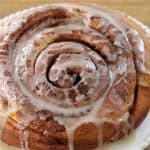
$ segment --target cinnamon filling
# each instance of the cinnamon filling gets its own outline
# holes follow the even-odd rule
[[[60,4],[60,6],[46,6],[23,12],[20,15],[16,13],[17,23],[13,20],[13,16],[8,19],[4,19],[4,23],[12,21],[8,26],[9,29],[4,30],[0,38],[6,45],[0,41],[0,63],[2,59],[6,64],[0,64],[0,85],[4,85],[0,89],[6,97],[6,100],[0,101],[0,111],[6,107],[10,107],[10,113],[8,109],[5,114],[6,119],[11,118],[15,121],[21,133],[21,144],[24,149],[33,149],[30,142],[35,138],[30,136],[31,130],[36,136],[36,130],[42,129],[38,132],[44,136],[47,141],[49,136],[53,139],[50,145],[65,145],[67,140],[69,150],[78,149],[83,149],[84,144],[86,137],[88,140],[88,130],[93,137],[88,141],[94,141],[91,139],[97,138],[91,147],[90,143],[87,149],[93,149],[97,146],[101,147],[104,141],[103,135],[107,128],[112,128],[105,137],[108,141],[112,141],[124,135],[128,134],[130,127],[129,122],[130,110],[134,103],[134,93],[136,84],[136,68],[142,72],[144,67],[143,42],[138,35],[135,38],[135,31],[129,28],[126,24],[120,23],[119,19],[114,17],[104,9],[89,8],[88,6],[83,6]],[[56,132],[57,137],[42,128],[44,127],[50,129],[51,125],[61,128]],[[47,112],[50,116],[46,114],[38,114],[42,111]],[[64,143],[59,139],[62,134]],[[82,129],[84,134],[80,134]],[[47,148],[51,150],[51,146]],[[117,132],[113,133],[114,129]]]

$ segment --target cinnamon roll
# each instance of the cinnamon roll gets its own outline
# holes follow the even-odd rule
[[[141,27],[124,14],[114,12],[103,7],[86,5],[66,4],[52,4],[39,7],[28,9],[6,17],[0,21],[0,122],[0,137],[2,142],[12,146],[29,150],[91,150],[97,148],[101,149],[103,143],[117,140],[127,135],[141,123],[148,113],[150,106],[150,60],[150,34],[146,33]]]

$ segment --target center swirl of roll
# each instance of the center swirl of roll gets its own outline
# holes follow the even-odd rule
[[[81,56],[78,54],[62,54],[62,55],[58,57],[56,63],[49,69],[48,78],[51,81],[49,82],[53,82],[56,86],[63,88],[70,88],[76,84],[78,84],[79,81],[84,78],[84,74],[86,76],[88,76],[95,72],[96,68],[94,64],[90,59],[89,57]]]
[[[109,78],[108,69],[106,64],[102,58],[94,51],[88,47],[82,44],[75,42],[57,42],[47,46],[42,52],[38,53],[33,62],[26,57],[26,61],[23,61],[24,65],[21,65],[19,71],[23,70],[22,66],[25,66],[25,63],[28,64],[26,72],[20,72],[23,81],[26,86],[33,91],[33,93],[43,98],[40,100],[43,100],[52,103],[58,106],[65,107],[69,107],[73,106],[77,107],[85,105],[88,105],[94,101],[95,101],[102,95],[103,95],[109,83]],[[31,68],[33,71],[32,73]]]
[[[60,18],[55,14],[49,18],[45,18],[44,21],[37,21],[35,30],[33,26],[29,27],[26,32],[17,42],[13,56],[15,56],[14,61],[15,78],[20,88],[26,88],[22,91],[31,98],[31,103],[37,106],[41,105],[55,114],[64,114],[68,116],[79,114],[79,116],[86,113],[96,106],[95,102],[110,100],[114,102],[119,101],[119,104],[122,104],[128,100],[128,96],[130,96],[130,88],[134,88],[136,74],[134,62],[132,54],[130,50],[131,46],[122,32],[108,20],[96,14],[91,14],[86,12],[81,13],[73,9],[75,14],[71,15],[66,9],[62,9],[64,16]],[[82,16],[78,19],[78,12]]]

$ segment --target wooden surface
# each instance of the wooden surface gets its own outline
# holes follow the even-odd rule
[[[101,4],[111,8],[116,9],[123,11],[136,18],[143,22],[147,25],[150,26],[150,0],[0,0],[0,17],[2,17],[14,12],[18,10],[22,10],[22,9],[47,3],[58,2],[79,2],[77,3],[86,2],[90,2],[98,4]]]
[[[100,4],[104,5],[113,9],[116,9],[125,12],[130,15],[136,18],[144,23],[150,27],[150,0],[0,0],[0,18],[1,18],[12,13],[17,11],[18,10],[22,10],[22,9],[31,7],[48,3],[61,2],[75,2],[79,3],[84,2]],[[150,148],[149,148],[146,150],[150,150]]]

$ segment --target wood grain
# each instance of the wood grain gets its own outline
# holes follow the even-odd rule
[[[79,3],[83,2],[100,4],[104,5],[110,8],[119,10],[124,12],[136,18],[144,23],[150,27],[150,0],[65,0],[65,2],[72,2]],[[64,0],[0,0],[0,18],[1,18],[17,11],[20,10],[31,7],[44,4],[57,2],[58,3],[63,2],[64,4]],[[150,146],[149,148],[146,150],[150,150]]]

